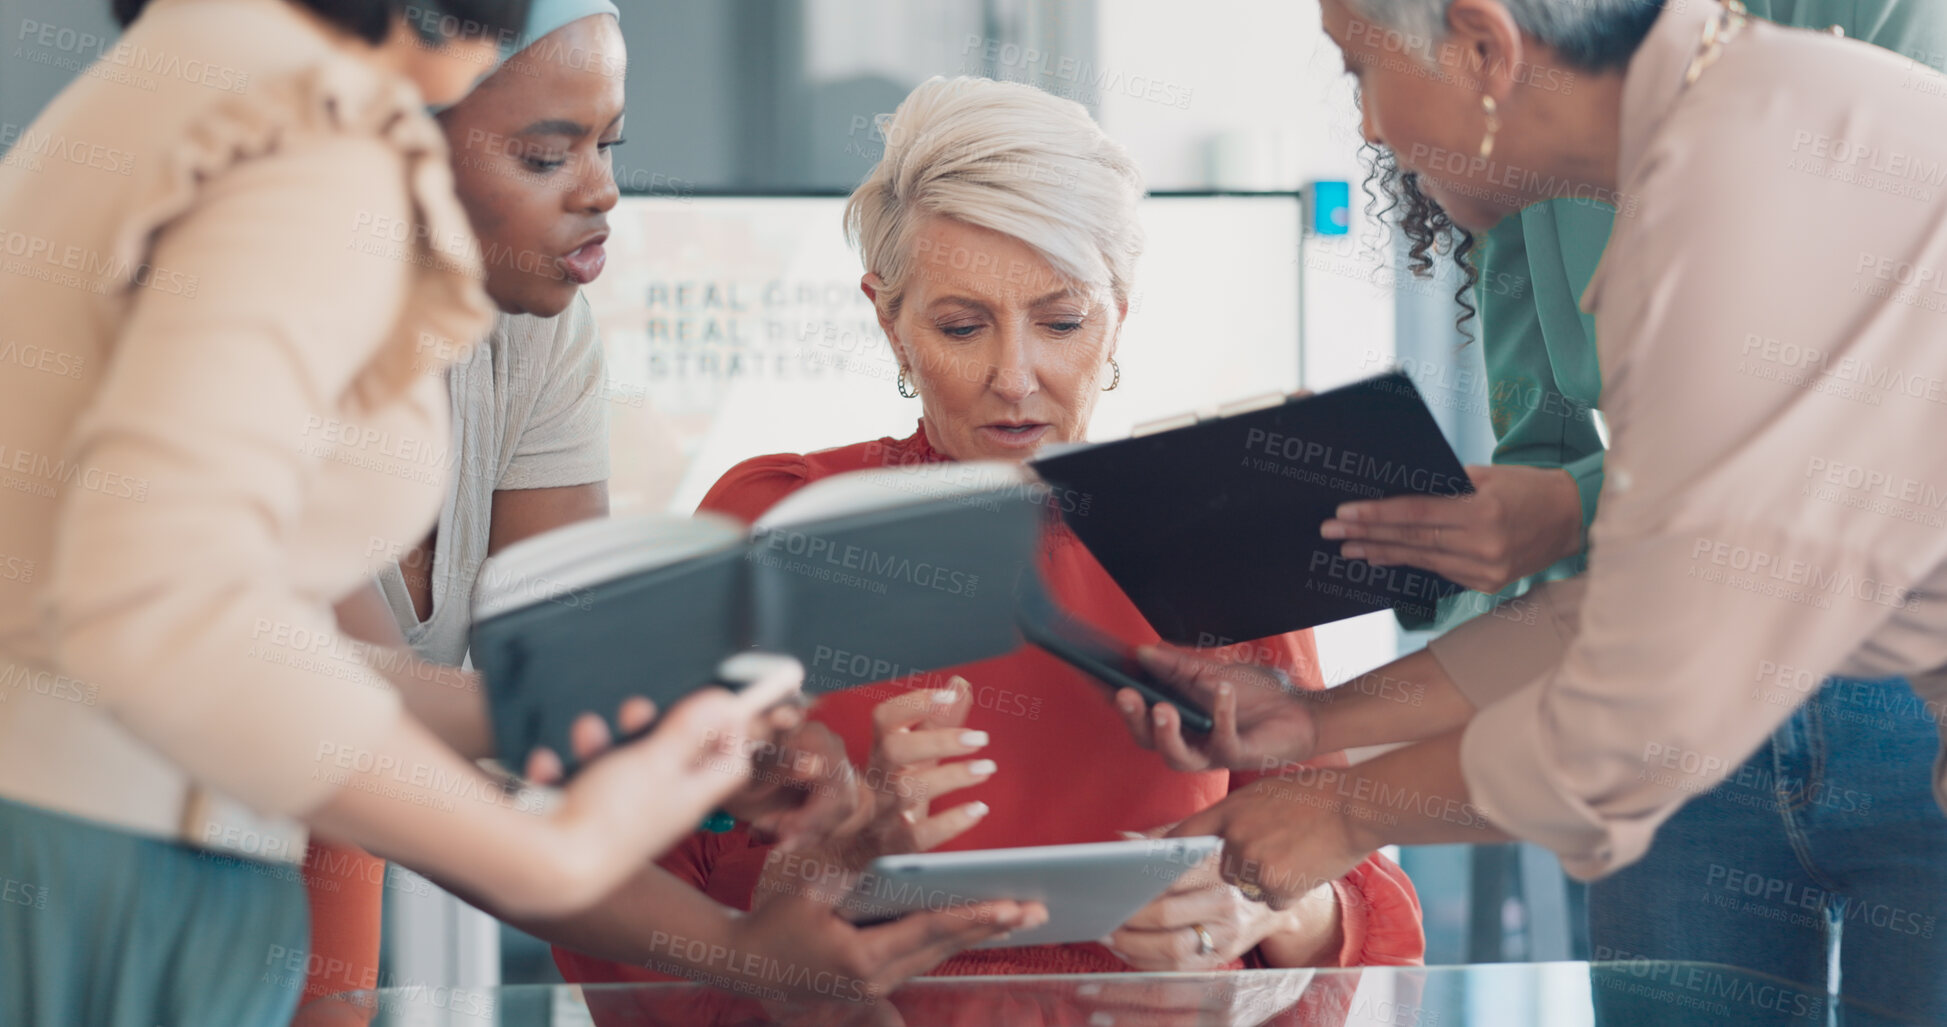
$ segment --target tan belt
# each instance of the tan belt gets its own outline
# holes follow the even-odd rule
[[[269,863],[292,864],[303,862],[309,833],[294,820],[260,816],[237,802],[194,784],[182,771],[121,726],[101,705],[94,691],[52,671],[0,656],[0,797],[136,834],[176,842],[200,849]]]

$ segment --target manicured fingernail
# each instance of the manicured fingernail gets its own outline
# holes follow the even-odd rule
[[[986,746],[989,742],[989,736],[985,731],[969,730],[961,733],[958,740],[963,747],[978,748]]]
[[[976,801],[965,807],[967,814],[970,818],[977,819],[984,817],[990,812],[990,808],[984,801]]]
[[[977,777],[991,776],[997,769],[997,763],[990,759],[970,761],[967,769],[970,774]]]
[[[1232,687],[1229,682],[1219,682],[1216,691],[1219,698],[1226,697],[1232,692]]]
[[[949,679],[948,685],[950,690],[970,690],[971,686],[969,681],[962,676],[956,675]]]
[[[1335,512],[1335,518],[1346,521],[1357,521],[1361,519],[1365,511],[1364,505],[1358,504],[1346,504],[1339,506]]]
[[[1321,536],[1326,539],[1342,539],[1346,537],[1346,530],[1344,524],[1334,519],[1323,523],[1320,529]]]
[[[959,697],[959,693],[955,689],[949,689],[936,690],[933,696],[933,701],[942,704],[948,704],[953,702]]]
[[[1348,543],[1342,547],[1342,556],[1349,559],[1362,559],[1366,554],[1366,547],[1358,543]]]
[[[1161,725],[1166,722],[1164,707],[1160,704],[1152,708],[1152,719],[1156,724]]]

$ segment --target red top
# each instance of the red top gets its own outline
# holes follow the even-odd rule
[[[1221,799],[1241,777],[1227,772],[1179,773],[1131,739],[1104,686],[1039,649],[1024,647],[1007,655],[939,672],[827,694],[810,711],[842,738],[855,763],[868,759],[872,744],[871,710],[881,701],[907,690],[940,688],[955,673],[972,684],[973,702],[966,727],[988,732],[991,743],[976,755],[994,760],[999,768],[989,780],[943,798],[948,806],[983,799],[992,811],[972,829],[939,847],[943,851],[1119,840],[1121,831],[1142,831],[1177,822]],[[752,521],[790,493],[813,481],[845,472],[950,459],[929,446],[923,427],[908,439],[885,439],[804,455],[771,455],[747,460],[724,475],[705,497],[700,508]],[[1424,942],[1417,894],[1399,866],[1376,852],[1338,883],[1345,940],[1340,965],[1413,965],[1423,960]],[[1132,644],[1156,643],[1160,637],[1068,528],[1052,521],[1040,554],[1041,570],[1056,601],[1082,619]],[[739,828],[726,834],[696,833],[661,861],[662,866],[724,904],[747,910],[768,850]],[[943,963],[934,974],[1126,972],[1132,968],[1098,944],[971,950]],[[1300,688],[1324,688],[1310,630],[1207,652],[1281,667]],[[642,968],[616,964],[557,947],[556,961],[568,981],[585,983],[669,979]]]

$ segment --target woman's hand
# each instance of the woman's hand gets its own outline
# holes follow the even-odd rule
[[[414,718],[404,717],[372,748],[364,766],[350,765],[331,797],[305,818],[317,832],[363,846],[376,855],[419,870],[506,917],[556,920],[588,909],[692,830],[703,815],[748,779],[750,739],[770,740],[767,711],[797,694],[803,671],[795,661],[787,661],[734,694],[719,688],[703,689],[663,715],[656,731],[619,746],[588,765],[552,805],[509,796],[473,764],[448,749]],[[652,706],[631,702],[624,723],[637,728],[655,715]]]
[[[873,802],[845,753],[844,741],[822,724],[807,721],[785,732],[776,744],[761,746],[753,758],[752,782],[724,802],[721,808],[748,826],[756,839],[775,843],[781,851],[790,852],[822,843],[849,824]]]
[[[994,761],[961,759],[979,751],[990,741],[986,733],[963,727],[972,704],[971,685],[956,675],[943,690],[911,692],[882,702],[873,710],[874,746],[868,774],[881,801],[881,820],[900,841],[884,846],[879,854],[926,851],[971,829],[989,810],[984,802],[968,802],[937,814],[932,812],[933,799],[986,781],[998,770]]]
[[[852,824],[820,846],[800,854],[772,853],[757,884],[753,913],[743,921],[749,946],[779,948],[780,958],[804,962],[806,952],[823,953],[836,973],[834,985],[820,993],[826,998],[872,1000],[970,946],[1016,929],[1032,929],[1046,922],[1047,910],[1039,903],[996,902],[909,914],[890,924],[860,929],[831,912],[849,890],[858,873],[878,856],[927,850],[966,832],[988,812],[985,803],[969,802],[935,814],[934,799],[986,780],[996,770],[991,760],[961,760],[988,744],[984,733],[963,728],[972,701],[970,684],[956,676],[947,689],[908,692],[873,708],[874,748],[864,779],[867,798]]]
[[[752,751],[771,743],[775,730],[774,709],[797,693],[803,673],[793,660],[790,666],[767,675],[734,694],[720,688],[702,689],[663,715],[655,731],[600,754],[563,788],[560,805],[549,815],[550,826],[556,829],[557,855],[568,869],[560,886],[570,895],[585,887],[591,903],[623,881],[643,860],[652,858],[693,830],[702,817],[749,781]],[[639,729],[654,717],[654,707],[644,700],[627,703],[622,723],[626,731]],[[588,742],[607,742],[577,724],[577,748]],[[563,908],[577,908],[571,900]]]
[[[820,843],[847,824],[871,801],[845,753],[843,742],[824,725],[805,720],[801,707],[785,703],[764,712],[752,729],[749,782],[722,802],[721,808],[748,826],[758,839],[775,843],[785,852]],[[613,737],[604,720],[591,713],[579,717],[571,727],[571,745],[578,762],[588,763],[613,748]],[[565,772],[559,756],[550,749],[538,748],[530,755],[524,777],[537,784],[555,785]],[[654,722],[654,706],[646,698],[625,701],[616,718],[625,736],[634,735]],[[775,742],[763,740],[766,730],[778,734]]]
[[[597,714],[590,712],[581,715],[571,724],[570,733],[571,750],[580,764],[590,762],[613,747],[613,737],[606,722]],[[523,780],[547,787],[558,786],[566,777],[565,765],[553,748],[535,747],[529,754],[522,775]],[[618,709],[616,720],[625,737],[633,736],[647,729],[655,721],[656,709],[654,703],[645,697],[636,697],[625,701]]]
[[[1407,565],[1431,571],[1473,590],[1492,593],[1583,549],[1582,500],[1575,480],[1566,470],[1508,465],[1468,467],[1475,493],[1447,498],[1415,495],[1343,504],[1319,529],[1325,539],[1345,540],[1340,555],[1382,566]]]
[[[1278,910],[1246,896],[1237,886],[1227,883],[1220,874],[1221,854],[1215,854],[1177,879],[1172,886],[1111,935],[1103,944],[1141,972],[1208,971],[1217,969],[1257,948],[1270,965],[1285,967],[1310,966],[1335,961],[1342,938],[1336,891],[1324,883],[1287,909]]]
[[[1285,916],[1262,903],[1249,900],[1237,888],[1223,881],[1218,869],[1218,855],[1182,874],[1164,893],[1133,916],[1102,943],[1136,970],[1146,972],[1191,972],[1215,970],[1242,956],[1284,925]]]
[[[1129,730],[1139,745],[1157,751],[1174,770],[1193,772],[1216,768],[1260,770],[1280,763],[1308,760],[1316,754],[1317,730],[1315,702],[1277,669],[1219,661],[1160,646],[1147,646],[1138,651],[1145,669],[1211,714],[1214,730],[1194,745],[1183,739],[1181,719],[1175,708],[1164,702],[1149,708],[1143,697],[1132,689],[1121,689],[1114,698]]]
[[[1174,837],[1216,835],[1223,838],[1222,877],[1275,909],[1290,909],[1318,889],[1346,875],[1377,847],[1342,810],[1340,802],[1328,791],[1267,777],[1230,793],[1225,799],[1183,821],[1169,832]]]
[[[820,998],[842,1002],[871,1002],[968,947],[1019,930],[1030,930],[1047,922],[1048,912],[1042,903],[999,901],[909,914],[892,923],[866,928],[856,927],[834,913],[828,895],[809,891],[776,895],[736,921],[728,947],[739,965],[791,968],[787,979],[768,974],[758,981],[769,990],[789,990],[804,998]]]
[[[830,864],[834,873],[859,871],[879,856],[926,851],[967,831],[989,812],[985,802],[969,802],[934,814],[933,799],[987,780],[997,768],[991,760],[952,759],[971,755],[987,744],[986,734],[963,728],[971,703],[971,688],[965,680],[955,677],[947,689],[913,691],[882,702],[872,710],[875,740],[870,764],[864,775],[863,801],[849,823],[838,830],[811,858]],[[760,893],[792,886],[777,880],[777,860],[768,863],[759,887]]]

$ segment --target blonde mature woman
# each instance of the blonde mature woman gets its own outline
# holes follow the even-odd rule
[[[447,373],[455,442],[441,457],[452,469],[438,526],[363,591],[339,605],[341,624],[373,643],[404,649],[461,677],[479,572],[490,553],[541,532],[607,514],[608,453],[602,344],[581,286],[601,273],[608,215],[619,199],[610,156],[624,125],[626,50],[617,7],[606,0],[536,0],[521,36],[527,44],[439,120],[454,156],[456,192],[490,258],[485,291],[501,314],[486,339]],[[847,974],[885,987],[1014,922],[1011,904],[948,911],[870,929],[854,928],[812,903],[751,918],[704,900],[681,882],[647,864],[598,906],[565,918],[518,918],[528,930],[549,938],[643,947],[623,952],[641,962],[651,958],[655,936],[676,934],[720,947]],[[765,753],[749,787],[722,800],[722,810],[790,844],[823,834],[850,816],[861,797],[837,740],[818,724],[799,724],[780,737],[781,753]],[[311,997],[371,988],[378,984],[384,863],[317,838],[307,867],[312,903]],[[493,747],[477,689],[434,686],[408,696],[409,709],[465,754],[488,755]],[[306,1007],[303,1023],[365,1022],[364,1011],[322,1001]],[[576,732],[585,758],[605,744],[606,728],[586,717]],[[542,780],[560,776],[557,754],[542,752],[528,762],[529,775]],[[655,954],[682,966],[689,948]],[[514,259],[549,253],[554,261]],[[485,909],[506,912],[483,895]],[[697,972],[723,970],[698,961]]]
[[[847,207],[847,226],[865,261],[863,284],[901,368],[897,388],[920,403],[914,432],[820,452],[759,457],[731,469],[707,495],[702,508],[750,520],[812,480],[862,468],[959,460],[1024,460],[1046,445],[1085,439],[1096,398],[1127,374],[1168,375],[1168,366],[1121,368],[1114,356],[1143,243],[1136,212],[1143,186],[1128,153],[1104,134],[1081,106],[1023,85],[964,78],[932,80],[915,89],[886,123],[887,150]],[[1211,805],[1243,781],[1222,769],[1182,775],[1131,743],[1100,684],[1038,651],[1026,650],[950,671],[826,696],[812,710],[877,777],[912,778],[878,830],[825,858],[850,865],[888,848],[957,850],[1111,840],[1126,832],[1158,832]],[[1413,963],[1424,950],[1416,897],[1396,865],[1376,854],[1310,889],[1288,910],[1253,901],[1206,869],[1194,873],[1100,944],[974,950],[946,961],[937,973],[1076,972]],[[1154,643],[1158,637],[1076,538],[1051,517],[1041,566],[1057,598],[1077,614],[1132,643]],[[697,836],[664,863],[721,901],[748,908],[756,893],[791,889],[788,865],[741,832]],[[1311,634],[1301,632],[1240,646],[1232,655],[1274,660],[1303,688],[1322,687]],[[562,952],[563,971],[579,981],[641,977],[642,970]]]

